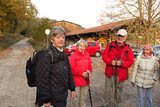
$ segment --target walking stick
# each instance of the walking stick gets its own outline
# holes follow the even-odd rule
[[[88,92],[89,90],[89,95],[91,106],[92,107],[93,107],[91,94],[90,86],[89,81],[89,77],[87,77],[85,78],[89,87]]]

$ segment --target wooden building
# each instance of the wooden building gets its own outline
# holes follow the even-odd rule
[[[61,21],[57,21],[53,23],[53,26],[60,26],[64,28],[65,28],[66,32],[70,32],[84,29],[83,27],[79,25],[68,21],[62,20]]]
[[[126,20],[112,23],[103,25],[101,26],[94,27],[86,29],[75,31],[70,32],[66,34],[66,45],[70,45],[74,43],[80,39],[90,40],[91,42],[91,40],[96,41],[100,43],[102,47],[105,47],[108,42],[116,38],[115,37],[115,36],[118,29],[123,28],[127,28],[128,24],[134,19],[128,19],[130,20]]]

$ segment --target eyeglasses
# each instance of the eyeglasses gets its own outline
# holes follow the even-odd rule
[[[148,48],[144,48],[143,50],[150,50]]]
[[[126,37],[119,34],[116,36],[121,37]]]

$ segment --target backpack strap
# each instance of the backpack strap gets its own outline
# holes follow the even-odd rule
[[[112,45],[114,41],[112,41],[109,45],[109,53],[111,48],[116,48],[116,47]]]
[[[126,54],[128,58],[128,54],[130,49],[130,45],[126,44],[128,47],[127,51],[126,49],[124,56],[123,54],[123,60]]]
[[[110,50],[112,47],[113,40],[109,45],[109,52]]]
[[[51,58],[51,64],[53,64],[53,55],[50,48],[49,50],[48,48],[48,53],[50,54]]]

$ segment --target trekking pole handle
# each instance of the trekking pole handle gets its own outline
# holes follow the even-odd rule
[[[117,59],[115,59],[111,60],[115,62],[112,62],[112,66],[115,67],[117,64]]]

